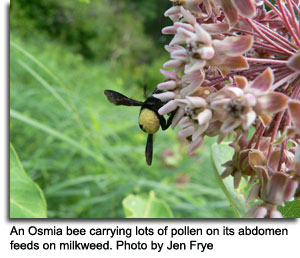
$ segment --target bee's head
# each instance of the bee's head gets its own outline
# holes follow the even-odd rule
[[[160,125],[160,121],[157,114],[153,111],[147,108],[143,108],[140,113],[139,118],[139,125],[141,129],[145,132],[149,134],[155,134],[159,129]]]

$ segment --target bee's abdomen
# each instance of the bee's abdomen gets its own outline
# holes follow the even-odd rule
[[[156,113],[153,111],[147,108],[143,108],[140,113],[139,120],[139,124],[141,129],[145,132],[149,134],[153,134],[157,132],[159,129],[160,125],[160,121]]]

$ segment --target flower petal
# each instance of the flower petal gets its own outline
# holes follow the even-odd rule
[[[261,206],[256,205],[252,207],[251,207],[247,213],[245,214],[243,218],[253,218],[255,213],[256,213],[257,209]]]
[[[234,70],[232,71],[237,71],[247,69],[249,66],[247,60],[242,56],[238,56],[234,57],[224,56],[216,54],[215,54],[214,58],[208,61],[212,66],[216,66],[217,67],[224,72]]]
[[[200,97],[192,96],[187,96],[186,99],[189,100],[191,108],[205,107],[207,104],[206,100]]]
[[[190,118],[186,116],[185,116],[179,121],[178,126],[182,129],[183,129],[191,125]]]
[[[199,70],[195,72],[194,73],[186,74],[182,77],[182,81],[183,87],[187,86],[192,83],[197,83],[195,84],[199,85],[203,82],[205,74],[204,74],[203,70]]]
[[[222,171],[221,178],[223,179],[231,175],[234,170],[233,167],[227,167],[224,171],[223,173]]]
[[[243,99],[242,100],[241,104],[244,106],[252,107],[256,105],[257,101],[256,98],[253,94],[249,93],[245,94]]]
[[[160,115],[164,115],[169,113],[176,109],[177,108],[177,104],[175,100],[172,100],[170,101],[159,109],[158,112]]]
[[[161,83],[157,85],[157,88],[161,90],[171,90],[175,89],[177,85],[176,81],[172,80],[168,80],[168,81]]]
[[[199,113],[197,118],[199,125],[202,125],[207,124],[207,127],[206,126],[205,131],[206,129],[208,126],[208,122],[211,120],[212,116],[212,111],[209,109],[205,109],[205,110]]]
[[[156,98],[160,99],[162,102],[166,102],[170,100],[174,99],[175,95],[175,93],[173,92],[164,92],[162,93],[155,94],[151,95],[155,98]]]
[[[265,218],[267,216],[268,210],[265,206],[259,206],[254,213],[254,218]]]
[[[249,194],[247,199],[247,203],[251,202],[257,199],[259,195],[260,188],[260,184],[255,184],[252,188]]]
[[[256,9],[254,4],[252,0],[232,0],[233,3],[236,8],[241,15],[245,17],[250,18],[254,17],[256,14]]]
[[[169,44],[170,45],[172,46],[173,45],[185,44],[186,42],[186,37],[181,34],[177,33],[175,35]]]
[[[270,218],[282,218],[282,215],[280,211],[276,209],[272,209],[270,212]]]
[[[200,13],[201,13],[200,4],[204,1],[202,0],[189,0],[185,1],[187,0],[182,1],[182,0],[180,1],[184,3],[184,7],[192,12],[197,14]],[[178,1],[178,0],[174,0],[176,1]],[[173,0],[171,0],[173,1],[175,1]]]
[[[186,75],[187,74],[192,73],[202,69],[206,64],[206,61],[204,60],[197,59],[195,62],[187,64],[184,71]]]
[[[251,150],[248,155],[249,161],[250,166],[254,169],[257,167],[255,166],[261,166],[266,164],[266,159],[262,152],[257,150]]]
[[[176,50],[183,49],[185,49],[181,46],[177,46],[179,45],[173,46],[165,45],[164,48],[170,53],[171,53]]]
[[[300,178],[300,146],[298,146],[296,153],[294,157],[295,169],[298,177],[299,176]]]
[[[160,72],[165,76],[166,80],[173,79],[171,80],[175,80],[179,79],[179,78],[176,72],[164,70],[162,69],[160,69]]]
[[[221,128],[221,130],[223,133],[227,133],[231,132],[241,124],[241,120],[237,119],[230,118],[226,120],[223,124]]]
[[[173,26],[166,26],[168,27],[164,27],[161,32],[163,33],[161,34],[176,34],[177,30],[178,29]]]
[[[277,171],[278,167],[278,165],[280,158],[280,153],[281,153],[280,149],[277,149],[273,151],[272,152],[268,161],[268,167],[270,167],[273,171]]]
[[[230,114],[227,112],[223,112],[225,111],[221,109],[219,110],[214,110],[214,115],[213,113],[214,120],[218,120],[223,122],[230,118]],[[221,126],[220,127],[221,129]]]
[[[260,178],[260,181],[263,188],[265,188],[265,187],[269,181],[270,178],[269,177],[268,171],[266,170],[265,166],[257,165],[256,167],[255,165],[256,171],[257,171]]]
[[[204,133],[207,128],[209,124],[208,123],[202,126],[198,126],[196,130],[194,132],[192,136],[192,141],[196,141],[199,137],[201,137],[203,133]]]
[[[172,125],[172,129],[174,129],[182,118],[184,116],[185,112],[183,108],[179,108],[176,113],[174,117],[173,118],[172,123],[171,127]]]
[[[255,112],[256,110],[257,114],[261,115],[273,113],[280,111],[286,108],[289,100],[289,98],[285,95],[281,93],[275,92],[274,92],[262,96],[258,98],[257,99],[257,103],[255,107]]]
[[[189,151],[189,155],[192,155],[202,144],[204,140],[204,137],[200,137],[195,141],[194,141],[190,144]]]
[[[300,72],[300,52],[298,52],[298,53],[292,56],[288,59],[288,63],[287,66],[293,70],[297,72]]]
[[[180,6],[173,6],[167,10],[164,14],[166,17],[173,15],[176,15],[180,13],[181,12],[180,10]]]
[[[193,32],[194,32],[194,29],[192,25],[187,23],[180,22],[176,22],[175,21],[174,26],[178,31],[178,28],[182,28],[188,31]]]
[[[208,33],[212,35],[216,35],[224,33],[229,31],[230,27],[229,28],[229,24],[223,23],[213,23],[211,24],[201,24],[202,28],[208,32]]]
[[[194,127],[192,126],[190,126],[186,128],[179,131],[178,133],[179,137],[186,137],[191,136],[194,132]]]
[[[177,49],[179,50],[174,50],[171,54],[171,58],[179,60],[186,61],[187,59],[188,58],[186,49]]]
[[[224,88],[223,92],[229,97],[232,98],[239,98],[243,96],[244,95],[244,91],[241,89],[237,87],[227,86],[229,87]]]
[[[287,185],[284,195],[284,199],[285,201],[289,201],[293,200],[294,196],[299,185],[300,184],[296,181],[298,180],[290,180],[288,184]]]
[[[279,172],[275,172],[277,173],[273,174],[266,186],[263,190],[262,197],[263,200],[269,203],[276,205],[281,205],[283,201],[284,195],[285,190],[289,179],[289,177],[283,173]]]
[[[238,188],[241,181],[242,175],[243,174],[239,171],[238,171],[234,173],[234,188],[236,189]]]
[[[196,40],[197,36],[195,33],[188,30],[184,28],[180,27],[177,30],[177,34],[180,35],[186,39],[185,42],[186,43],[190,41]]]
[[[181,97],[182,96],[185,96],[193,94],[200,86],[200,84],[194,83],[191,84],[187,87],[183,88],[180,92]]]
[[[220,130],[220,128],[222,124],[220,121],[209,122],[209,127],[206,129],[205,134],[206,135],[210,137],[213,137],[219,134]]]
[[[204,79],[204,72],[201,70],[200,70],[195,71],[195,72],[187,74],[182,77],[182,85],[183,89],[180,92],[181,96],[185,96],[190,95],[197,91],[201,85]]]
[[[300,101],[292,100],[288,102],[288,105],[290,114],[292,118],[292,120],[299,133],[300,133]]]
[[[272,85],[274,80],[274,76],[272,70],[269,68],[267,68],[264,72],[255,79],[252,84],[250,84],[248,88],[247,87],[248,92],[258,96],[266,93],[269,91]]]
[[[243,128],[244,130],[248,130],[251,125],[253,124],[256,119],[257,115],[256,115],[255,111],[252,111],[248,112],[245,116],[245,120],[243,124]]]
[[[170,60],[165,63],[163,65],[164,68],[175,68],[180,67],[183,63],[183,61],[179,60]]]
[[[213,40],[213,45],[215,49],[216,49],[218,53],[223,54],[227,56],[239,56],[251,49],[253,43],[253,39],[252,36],[239,36],[237,37],[229,37],[223,40]]]
[[[231,26],[235,25],[238,21],[238,13],[236,9],[232,3],[231,1],[227,0],[220,0],[220,4]]]
[[[245,89],[248,84],[248,81],[246,77],[242,76],[234,76],[234,79],[237,86],[242,89]]]
[[[259,118],[263,124],[264,127],[266,127],[270,124],[272,120],[272,116],[268,115],[260,115]]]
[[[215,53],[215,52],[214,48],[210,46],[205,46],[207,47],[203,47],[198,50],[197,53],[199,53],[202,59],[208,60],[212,59]]]
[[[194,26],[195,32],[197,36],[197,41],[202,42],[205,44],[210,45],[211,43],[211,37],[209,33],[204,29],[202,28],[200,24],[196,23]]]
[[[183,14],[184,19],[187,23],[192,24],[192,25],[196,23],[196,19],[189,11],[182,7],[180,8],[182,16]]]
[[[225,98],[218,100],[211,102],[211,103],[210,107],[215,110],[224,110],[225,108],[231,100],[230,98]]]

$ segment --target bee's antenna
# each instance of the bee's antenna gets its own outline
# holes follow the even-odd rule
[[[148,77],[148,73],[145,69],[144,71],[143,82],[143,91],[144,99],[147,99],[149,97],[147,93],[147,88],[148,84],[147,86]]]
[[[148,96],[146,95],[148,95],[147,92],[147,83],[144,81],[143,91],[144,97],[146,100]]]

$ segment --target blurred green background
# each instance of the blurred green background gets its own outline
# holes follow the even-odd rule
[[[150,93],[164,79],[159,70],[164,62],[168,60],[168,55],[163,47],[171,39],[161,34],[161,29],[172,22],[162,15],[170,5],[169,0],[63,0],[12,0],[10,16],[11,34],[10,59],[10,90],[11,120],[10,127],[11,141],[15,148],[25,169],[32,179],[39,184],[45,195],[48,208],[48,218],[105,218],[126,217],[124,199],[134,195],[146,200],[150,191],[169,207],[173,217],[180,218],[234,217],[234,215],[225,196],[215,178],[210,157],[210,147],[214,140],[210,138],[192,158],[187,155],[187,144],[177,138],[176,132],[170,130],[158,132],[155,138],[153,164],[149,168],[146,164],[144,154],[146,135],[139,129],[138,121],[139,107],[117,107],[108,102],[103,93],[104,89],[112,89],[134,98],[142,100],[144,82]]]

